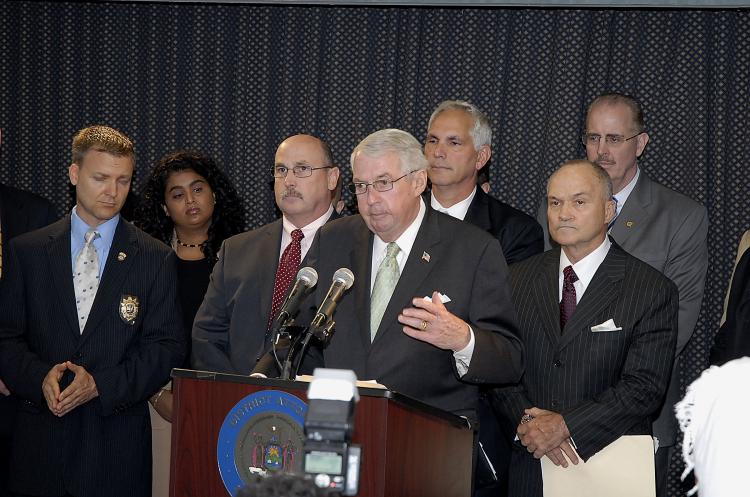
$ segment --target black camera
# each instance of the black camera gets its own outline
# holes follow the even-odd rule
[[[322,369],[317,368],[308,391],[308,407],[304,425],[304,430],[306,437],[303,450],[303,470],[307,478],[312,479],[318,487],[333,495],[355,496],[358,492],[361,458],[361,447],[350,442],[354,428],[354,412],[356,403],[359,399],[354,372],[350,370]]]

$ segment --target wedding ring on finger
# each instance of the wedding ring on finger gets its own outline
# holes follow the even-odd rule
[[[426,321],[422,320],[420,325],[420,329],[425,332],[428,326],[428,323]]]

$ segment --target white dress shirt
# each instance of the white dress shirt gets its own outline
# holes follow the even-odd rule
[[[616,204],[617,208],[615,217],[619,215],[629,196],[634,189],[640,175],[640,170],[637,166],[635,176],[621,191],[613,195],[616,200]]]
[[[447,214],[457,219],[464,220],[468,211],[470,205],[476,193],[476,185],[469,196],[463,200],[447,208],[442,206],[436,198],[433,191],[430,195],[431,197],[431,207],[434,209]]]
[[[284,216],[282,219],[282,224],[283,228],[282,233],[281,244],[279,254],[279,262],[285,250],[292,240],[291,232],[297,229],[301,229],[304,236],[300,242],[301,250],[300,260],[304,259],[314,239],[316,233],[329,219],[333,212],[333,207],[329,205],[329,209],[322,216],[305,226],[300,228],[297,227]]]
[[[611,246],[611,242],[606,235],[604,242],[596,249],[575,264],[572,264],[562,248],[561,250],[559,268],[559,284],[558,301],[562,301],[562,295],[563,281],[564,277],[563,272],[564,268],[572,265],[573,270],[579,279],[573,284],[576,292],[576,303],[580,302],[582,297],[595,274],[598,268],[604,260]]]

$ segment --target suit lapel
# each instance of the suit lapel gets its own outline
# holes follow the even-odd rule
[[[558,297],[559,283],[558,279],[559,267],[560,248],[558,247],[547,252],[544,256],[541,264],[538,269],[537,275],[533,283],[533,297],[536,305],[540,312],[540,317],[543,322],[543,328],[548,338],[553,344],[557,344],[561,337],[560,322],[559,299]]]
[[[425,216],[393,294],[385,311],[374,341],[378,341],[397,320],[398,315],[406,305],[410,305],[411,299],[417,296],[416,291],[433,268],[440,263],[441,250],[438,244],[440,240],[440,231],[438,223],[438,215],[428,206]],[[429,260],[423,257],[424,253],[429,253]]]
[[[47,248],[48,266],[51,272],[51,278],[57,294],[62,304],[63,312],[68,323],[68,328],[74,335],[77,340],[80,336],[73,281],[73,273],[71,259],[71,245],[70,236],[71,230],[70,215],[58,222],[59,232],[50,235],[50,242]]]
[[[272,305],[273,291],[275,283],[276,274],[279,264],[281,242],[283,227],[282,220],[280,219],[266,227],[260,238],[260,245],[258,253],[263,254],[262,259],[257,261],[258,268],[268,267],[275,268],[275,270],[269,271],[258,270],[256,274],[261,278],[258,282],[259,294],[259,308],[261,311],[262,322],[257,324],[265,331],[268,326],[268,320]],[[271,289],[270,293],[261,289]]]
[[[489,231],[492,227],[489,212],[489,205],[487,196],[482,189],[477,187],[475,195],[467,211],[464,221],[474,225],[485,231]]]
[[[359,333],[361,341],[365,350],[369,350],[371,342],[370,323],[370,292],[372,277],[371,272],[372,248],[374,236],[367,227],[363,221],[361,227],[353,235],[355,239],[352,244],[353,249],[350,253],[351,270],[357,278],[361,275],[359,280],[355,279],[354,286],[354,302],[358,317]]]
[[[635,187],[626,201],[611,230],[611,236],[622,246],[627,246],[629,238],[643,227],[647,225],[649,216],[647,208],[651,201],[652,188],[650,180],[643,171],[640,171],[640,176]]]
[[[619,296],[621,289],[620,283],[624,277],[626,259],[625,254],[617,244],[613,243],[606,257],[599,267],[566,326],[559,344],[559,348],[563,348],[568,344],[578,335],[582,333],[591,333],[590,327],[599,323],[593,323],[594,319]]]
[[[134,259],[138,256],[139,248],[135,234],[135,228],[121,217],[117,225],[104,270],[91,311],[87,320],[82,337],[84,342],[99,329],[99,324],[104,317],[112,313],[119,313],[119,306],[122,295],[123,284]],[[124,258],[119,256],[120,252],[124,254]],[[143,298],[142,294],[137,296],[139,299]]]

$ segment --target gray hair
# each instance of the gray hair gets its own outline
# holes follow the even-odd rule
[[[485,114],[474,105],[466,101],[460,100],[445,100],[439,104],[437,108],[433,111],[428,124],[428,131],[436,117],[444,111],[453,110],[460,110],[465,112],[473,118],[474,124],[469,133],[474,143],[475,150],[479,150],[482,146],[486,145],[491,147],[492,137],[492,131],[489,120]]]
[[[562,169],[567,166],[581,165],[588,166],[595,174],[600,183],[604,193],[604,200],[609,201],[613,199],[613,187],[611,178],[604,168],[593,162],[583,159],[575,159],[564,162],[547,180],[547,192],[549,192],[549,188],[552,178]]]
[[[397,129],[382,129],[371,134],[364,139],[356,146],[351,155],[350,159],[350,163],[353,169],[355,156],[360,152],[364,155],[370,157],[378,157],[393,152],[399,156],[401,172],[405,174],[414,171],[427,170],[428,166],[428,162],[424,155],[422,147],[418,140],[408,132]]]

